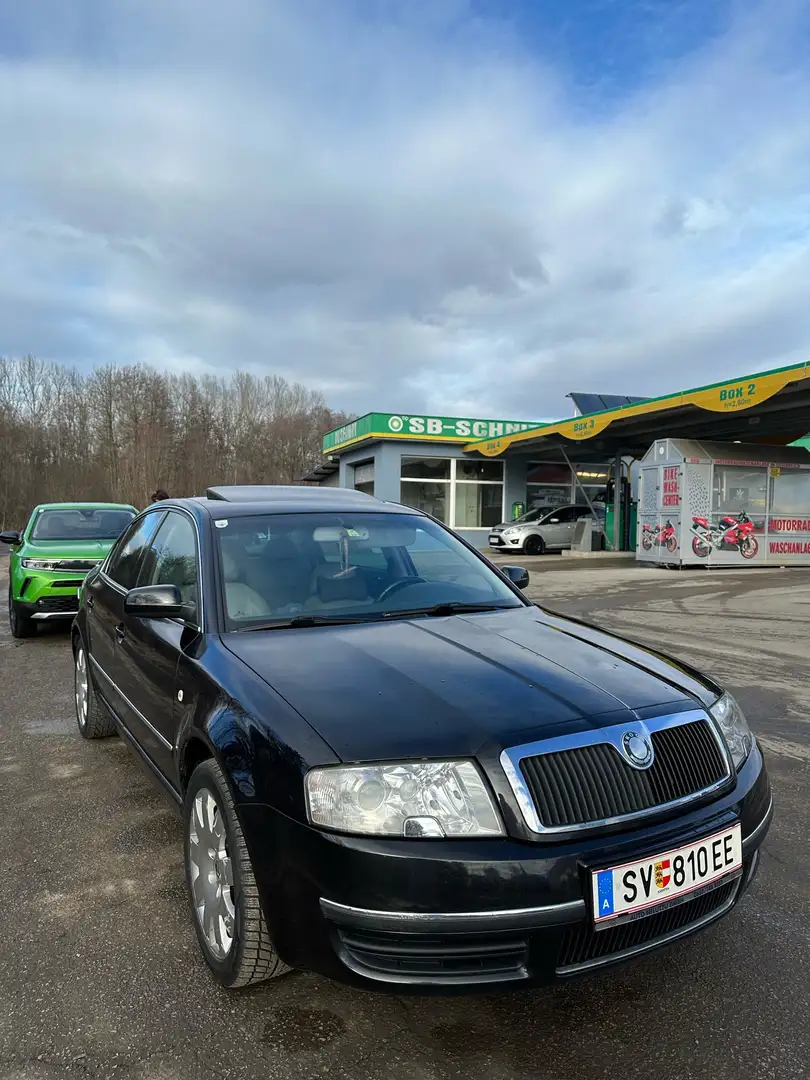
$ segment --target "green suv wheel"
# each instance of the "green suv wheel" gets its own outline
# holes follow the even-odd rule
[[[36,633],[36,627],[32,620],[28,616],[21,613],[19,608],[13,598],[12,588],[9,584],[8,602],[9,614],[9,623],[12,636],[17,639],[30,638]]]

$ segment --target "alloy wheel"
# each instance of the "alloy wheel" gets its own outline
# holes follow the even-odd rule
[[[229,851],[225,819],[216,798],[209,788],[203,786],[195,795],[188,823],[189,836],[188,857],[194,909],[205,941],[213,956],[219,960],[225,959],[232,949],[235,923],[235,907],[233,869]]]
[[[75,699],[77,720],[80,727],[84,728],[87,722],[89,694],[89,687],[86,654],[83,648],[80,644],[76,652],[75,670]]]

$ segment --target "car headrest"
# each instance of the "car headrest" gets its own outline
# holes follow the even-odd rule
[[[294,543],[287,536],[277,536],[270,539],[264,549],[263,558],[269,560],[302,560],[302,554]]]
[[[231,554],[223,546],[222,551],[222,564],[225,581],[230,583],[238,581],[240,577],[238,564]]]

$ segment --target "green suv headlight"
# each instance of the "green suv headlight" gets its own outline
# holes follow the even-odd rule
[[[735,767],[738,771],[746,760],[753,746],[753,737],[743,711],[731,694],[725,692],[710,709],[710,713],[717,723],[722,733],[731,755]]]
[[[33,558],[22,558],[21,565],[27,569],[51,571],[57,569],[59,564],[59,560],[53,560]]]

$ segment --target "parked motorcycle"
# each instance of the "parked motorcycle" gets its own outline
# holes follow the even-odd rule
[[[642,547],[649,552],[653,546],[666,547],[670,553],[677,551],[678,542],[676,530],[671,521],[667,520],[663,525],[652,526],[647,524],[643,524],[641,540]]]
[[[753,535],[755,525],[743,510],[737,516],[727,515],[720,520],[717,527],[713,528],[708,518],[693,516],[692,530],[694,534],[692,545],[694,554],[701,558],[707,557],[712,550],[737,550],[744,559],[753,559],[759,551],[758,539]]]

